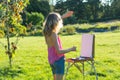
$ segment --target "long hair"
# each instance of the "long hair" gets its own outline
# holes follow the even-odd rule
[[[44,26],[43,33],[45,36],[50,36],[53,30],[53,28],[54,30],[57,25],[59,21],[60,20],[58,16],[60,14],[53,12],[49,14],[46,19],[43,25]]]

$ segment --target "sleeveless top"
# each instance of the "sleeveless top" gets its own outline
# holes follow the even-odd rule
[[[49,47],[48,50],[48,59],[50,64],[52,64],[56,61],[60,59],[60,58],[64,56],[64,54],[60,53],[61,54],[57,53],[57,52],[55,47],[53,46],[51,47]],[[58,44],[60,49],[62,49],[62,45],[59,37],[57,39]]]

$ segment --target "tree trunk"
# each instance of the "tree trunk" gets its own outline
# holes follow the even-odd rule
[[[8,0],[6,0],[7,7],[6,12],[6,20],[7,18],[6,22],[7,34],[6,32],[7,38],[7,51],[9,58],[9,63],[11,68],[12,66],[12,54],[10,48],[10,41],[9,38],[10,38],[9,34],[10,36],[9,31],[8,19],[9,21],[8,17],[9,19],[8,12]]]

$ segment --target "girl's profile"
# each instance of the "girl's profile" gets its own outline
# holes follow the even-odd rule
[[[53,12],[49,14],[46,19],[44,23],[44,27],[43,31],[45,38],[48,49],[48,60],[51,67],[52,72],[53,74],[54,80],[62,80],[63,78],[64,72],[64,68],[65,64],[64,66],[65,61],[64,60],[65,56],[64,54],[69,52],[72,51],[76,51],[76,47],[74,46],[70,48],[66,49],[64,49],[62,48],[62,44],[59,36],[58,35],[58,34],[60,30],[63,26],[63,22],[62,18],[66,17],[65,16],[65,15],[61,17],[59,13],[58,13]]]

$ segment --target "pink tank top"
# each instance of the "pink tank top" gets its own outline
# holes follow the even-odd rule
[[[52,64],[56,61],[60,59],[60,58],[64,56],[64,54],[61,54],[57,53],[57,52],[54,46],[53,46],[49,48],[48,49],[48,59],[50,64]],[[57,39],[58,44],[60,49],[62,49],[62,45],[59,37]]]

